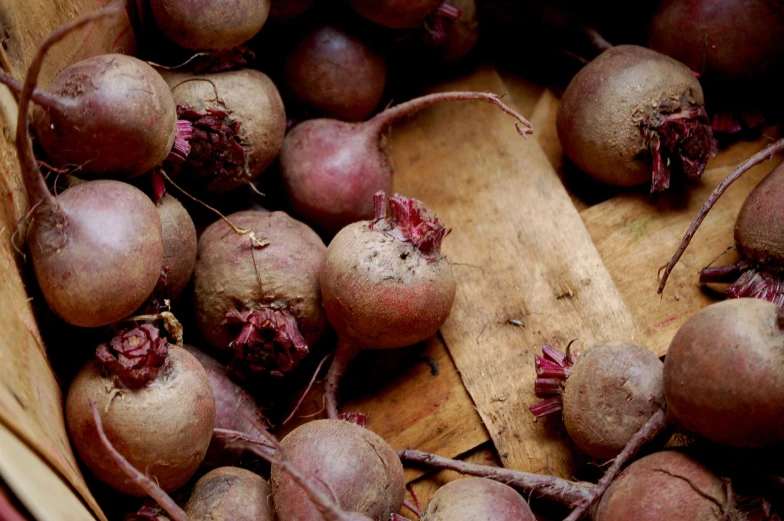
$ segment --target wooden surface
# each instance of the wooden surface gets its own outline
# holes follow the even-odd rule
[[[454,103],[437,106],[394,128],[389,143],[395,174],[395,190],[424,201],[454,232],[444,240],[443,251],[452,262],[458,288],[454,308],[441,333],[505,466],[539,473],[549,466],[562,477],[571,475],[571,456],[548,421],[535,423],[527,408],[533,404],[534,355],[544,341],[563,347],[571,338],[579,338],[588,344],[600,339],[636,337],[634,323],[600,258],[578,214],[537,141],[520,137],[508,116],[485,104]],[[456,83],[438,86],[438,90],[475,90],[503,92],[505,87],[493,69],[483,69]],[[513,325],[509,320],[521,320],[524,326]]]

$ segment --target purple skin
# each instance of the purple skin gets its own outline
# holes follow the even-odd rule
[[[294,213],[311,226],[329,234],[334,234],[351,223],[372,219],[374,215],[373,195],[379,191],[392,192],[392,168],[384,148],[383,134],[397,121],[425,108],[442,102],[459,101],[485,101],[496,105],[519,122],[518,130],[523,136],[532,133],[532,127],[528,121],[500,101],[500,97],[491,93],[468,92],[446,92],[423,96],[388,109],[361,123],[348,123],[332,119],[312,119],[298,124],[286,136],[280,154],[280,169],[286,193]]]
[[[535,517],[527,503],[520,494],[510,487],[502,483],[485,478],[472,477],[455,480],[438,489],[428,502],[420,517],[420,521],[477,521],[482,520],[505,521],[535,521]]]
[[[196,262],[197,241],[195,225],[189,214],[178,200],[167,193],[158,202],[156,206],[161,220],[163,247],[163,269],[166,275],[164,298],[171,299],[176,299],[188,283],[191,277]]]
[[[441,0],[348,0],[349,5],[361,16],[377,24],[394,29],[417,29],[425,26],[428,20],[433,20],[444,15],[442,6],[447,5],[446,14],[450,19],[454,19],[454,15],[447,4]]]

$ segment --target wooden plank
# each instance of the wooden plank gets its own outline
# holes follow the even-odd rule
[[[581,216],[618,289],[627,303],[641,332],[644,345],[659,355],[665,354],[673,335],[688,317],[704,307],[716,301],[719,295],[704,291],[698,282],[697,272],[709,264],[728,247],[733,244],[733,226],[740,207],[750,191],[781,160],[779,158],[756,167],[729,189],[707,217],[681,260],[672,273],[663,296],[656,295],[659,268],[667,263],[703,202],[719,181],[737,165],[770,142],[778,132],[770,127],[759,140],[741,141],[724,150],[711,161],[703,176],[702,182],[692,186],[684,193],[661,196],[654,201],[645,193],[627,193],[582,211]],[[717,264],[735,262],[734,253],[722,257]]]
[[[534,422],[527,408],[536,400],[533,394],[533,356],[545,341],[561,346],[574,337],[590,343],[601,338],[636,338],[636,329],[578,214],[537,141],[519,137],[510,118],[487,104],[453,103],[429,109],[393,131],[388,145],[395,170],[395,190],[424,201],[454,231],[444,242],[444,252],[452,262],[458,287],[456,301],[442,332],[446,344],[506,466],[538,472],[550,467],[561,476],[570,476],[572,456],[561,439],[560,431],[552,422]],[[467,78],[439,86],[438,90],[473,90],[503,92],[507,89],[493,69],[483,67]],[[512,325],[509,319],[522,319],[523,327]]]

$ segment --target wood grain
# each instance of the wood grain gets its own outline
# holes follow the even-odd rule
[[[635,338],[637,333],[631,317],[603,264],[578,214],[551,165],[535,140],[519,137],[510,118],[492,107],[478,104],[444,104],[428,110],[393,130],[389,145],[395,172],[395,190],[424,201],[454,232],[444,240],[443,251],[452,262],[458,286],[456,303],[441,333],[506,467],[538,472],[550,467],[560,475],[569,476],[573,459],[551,422],[534,422],[527,408],[533,403],[533,357],[542,343],[553,342],[560,347],[574,337],[587,343],[606,338]],[[436,90],[474,90],[504,92],[506,88],[495,71],[484,67],[463,80],[439,86]],[[512,325],[510,319],[522,320],[523,326]]]

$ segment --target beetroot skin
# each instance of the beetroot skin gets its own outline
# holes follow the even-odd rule
[[[784,316],[775,304],[760,299],[733,299],[711,305],[689,318],[672,339],[664,364],[664,387],[668,413],[686,429],[715,443],[743,447],[768,446],[784,442],[784,324]]]
[[[283,144],[286,127],[286,115],[281,97],[273,82],[264,73],[251,69],[199,75],[187,73],[163,72],[164,77],[171,88],[180,118],[192,122],[193,128],[190,143],[191,149],[187,159],[180,167],[184,176],[213,192],[224,192],[247,184],[261,174],[277,156]]]
[[[191,277],[195,264],[197,245],[196,229],[192,219],[181,203],[167,192],[158,202],[156,206],[161,222],[163,246],[163,264],[162,270],[165,274],[165,298],[176,299],[188,283]]]
[[[317,344],[327,326],[319,289],[319,274],[326,249],[318,235],[305,225],[282,212],[243,211],[229,215],[228,219],[238,227],[253,231],[258,238],[269,241],[269,245],[258,248],[249,237],[233,232],[225,222],[217,221],[207,228],[200,238],[194,277],[194,298],[198,327],[207,340],[220,349],[234,349],[237,368],[268,372],[279,376],[294,369],[308,352],[308,346]]]
[[[290,463],[313,477],[313,486],[330,497],[343,509],[376,520],[388,520],[391,514],[399,511],[405,494],[405,482],[402,465],[396,454],[382,438],[368,429],[343,420],[316,420],[304,424],[287,435],[281,442],[281,447]],[[299,521],[323,521],[323,517],[308,495],[280,465],[273,463],[270,480],[278,519],[295,519]]]
[[[642,47],[630,45],[620,45],[605,51],[576,74],[565,91],[557,115],[557,131],[566,155],[590,176],[611,185],[632,186],[651,181],[651,193],[669,188],[671,173],[682,174],[691,179],[699,178],[715,148],[710,122],[705,111],[702,87],[688,67],[666,56]]]
[[[147,172],[162,163],[173,147],[177,125],[177,118],[173,98],[161,76],[147,63],[127,55],[107,54],[86,59],[64,69],[49,86],[48,91],[60,99],[59,103],[36,109],[33,116],[35,130],[39,143],[54,166],[78,168],[79,176],[87,179],[98,177],[131,178]]]
[[[158,330],[149,326],[122,331],[111,344],[100,346],[97,352],[98,360],[89,362],[75,377],[68,391],[65,407],[66,421],[72,444],[88,468],[101,480],[122,493],[145,497],[145,492],[118,468],[104,445],[100,443],[90,405],[91,400],[100,412],[107,438],[135,468],[142,469],[166,491],[172,491],[184,485],[200,466],[209,445],[215,422],[215,401],[206,372],[194,357],[181,348],[170,346],[156,334]]]
[[[184,48],[204,51],[229,49],[244,43],[249,40],[260,31],[267,19],[271,0],[148,0],[156,23],[160,29],[171,41]]]
[[[484,478],[464,478],[450,482],[437,490],[428,502],[420,517],[420,521],[536,521],[528,504],[519,493],[507,485]]]
[[[372,22],[394,29],[403,29],[418,28],[423,26],[427,17],[433,14],[440,5],[442,0],[348,0],[349,5],[359,14]]]
[[[325,116],[346,121],[359,121],[369,116],[379,104],[385,88],[387,73],[386,59],[368,44],[355,36],[338,27],[327,25],[311,30],[299,41],[284,60],[284,77],[287,88],[299,102],[306,104]]]
[[[247,521],[275,521],[275,513],[270,501],[271,491],[269,484],[256,474],[240,468],[232,467],[220,467],[206,474],[195,484],[184,510],[190,521],[212,521],[216,520]]]

